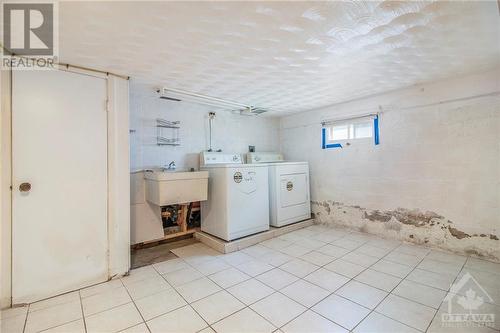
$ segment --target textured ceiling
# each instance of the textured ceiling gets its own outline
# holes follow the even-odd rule
[[[164,85],[269,108],[277,115],[306,110],[420,83],[492,68],[500,64],[500,22],[497,1],[464,2],[452,1],[395,2],[391,1],[300,2],[60,2],[60,61],[131,75],[133,88],[141,89]]]

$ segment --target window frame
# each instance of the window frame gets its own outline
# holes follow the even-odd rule
[[[357,144],[366,144],[373,140],[375,146],[380,144],[379,135],[379,114],[356,118],[358,119],[368,118],[373,121],[372,126],[372,133],[371,137],[357,138],[349,138],[351,133],[354,129],[354,125],[357,123],[364,123],[366,122],[352,119],[348,119],[329,122],[328,125],[324,122],[322,124],[322,149],[338,148],[342,148],[347,145],[354,141]],[[343,124],[347,124],[348,128],[348,139],[337,140],[331,141],[327,139],[327,132],[328,128],[332,128],[334,126]]]

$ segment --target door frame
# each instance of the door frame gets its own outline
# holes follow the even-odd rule
[[[129,85],[128,78],[107,73],[66,65],[60,66],[58,70],[70,72],[76,75],[89,75],[106,79],[107,95],[107,140],[108,196],[107,200],[108,254],[108,280],[127,274],[130,268],[130,184],[129,149]],[[0,134],[0,277],[0,310],[17,304],[12,304],[12,123],[11,119],[12,109],[12,70],[1,70],[0,75]]]

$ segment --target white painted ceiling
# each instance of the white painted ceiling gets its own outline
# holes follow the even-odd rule
[[[443,1],[395,2],[391,1],[295,2],[61,2],[59,8],[60,61],[124,74],[131,76],[133,87],[139,88],[161,86],[182,89],[272,109],[274,115],[298,112],[400,88],[415,84],[488,69],[500,65],[500,22],[497,1]]]

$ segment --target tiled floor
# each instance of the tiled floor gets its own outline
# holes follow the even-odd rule
[[[500,327],[500,264],[469,258],[375,237],[370,235],[316,226],[312,226],[289,233],[238,252],[223,255],[199,243],[173,250],[179,258],[132,270],[130,276],[32,304],[27,307],[2,311],[1,333],[38,332],[222,332],[389,332],[497,332]],[[459,279],[469,272],[491,297],[483,305],[485,313],[496,314],[494,327],[442,328],[441,314],[446,312],[444,299],[449,292],[450,284]]]

